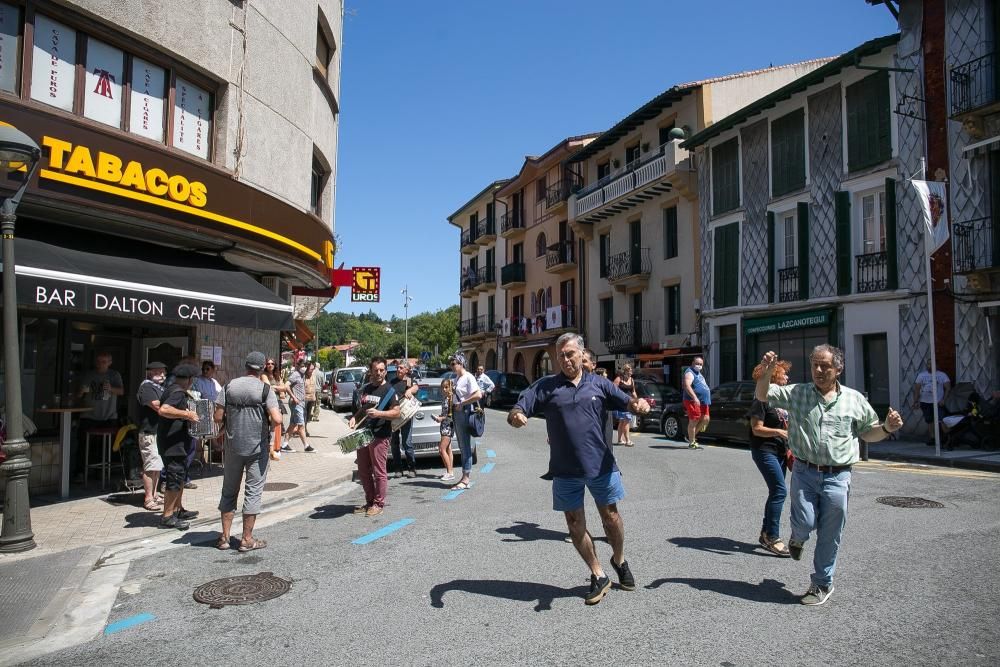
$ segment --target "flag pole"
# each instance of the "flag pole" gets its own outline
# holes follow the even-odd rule
[[[931,252],[931,225],[924,223],[925,264],[927,301],[928,325],[931,370],[933,422],[934,426],[935,457],[941,457],[939,410],[939,401],[937,375],[936,350],[934,327],[934,313],[932,295]],[[926,178],[926,159],[921,157],[921,171],[924,178]]]

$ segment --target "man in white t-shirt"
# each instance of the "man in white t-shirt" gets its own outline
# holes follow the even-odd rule
[[[934,377],[931,373],[931,363],[929,358],[926,363],[926,368],[917,375],[914,386],[914,407],[920,406],[924,420],[927,425],[928,435],[927,445],[935,445],[934,430],[934,417],[933,413],[934,399],[934,382],[936,378],[939,420],[943,415],[942,411],[945,398],[951,386],[949,377],[939,369]]]

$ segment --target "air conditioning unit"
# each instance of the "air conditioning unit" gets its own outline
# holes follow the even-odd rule
[[[284,303],[290,303],[292,292],[291,285],[285,280],[278,276],[264,276],[260,279],[262,284],[281,298]]]

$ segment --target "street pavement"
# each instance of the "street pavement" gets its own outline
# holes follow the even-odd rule
[[[165,542],[134,552],[108,553],[90,576],[100,577],[115,569],[118,583],[103,589],[110,610],[82,644],[50,653],[7,654],[0,661],[10,663],[34,654],[31,664],[60,665],[142,663],[147,665],[228,663],[305,664],[577,664],[594,661],[627,664],[928,664],[996,665],[1000,660],[995,628],[1000,608],[996,553],[1000,547],[1000,476],[987,472],[939,469],[909,464],[870,462],[856,466],[848,524],[832,597],[823,607],[802,607],[797,600],[808,586],[813,542],[800,562],[772,557],[756,545],[766,488],[745,449],[708,446],[697,452],[654,435],[639,435],[633,448],[616,448],[628,495],[620,505],[626,527],[626,554],[639,585],[633,593],[613,589],[597,607],[583,605],[589,573],[569,541],[562,515],[551,511],[550,483],[539,479],[547,460],[543,420],[534,419],[519,432],[507,427],[500,412],[492,412],[482,439],[472,489],[455,495],[437,480],[438,465],[422,461],[417,479],[390,480],[387,512],[370,520],[350,513],[362,499],[360,487],[348,481],[262,516],[258,535],[270,542],[266,549],[246,554],[216,551],[213,525],[193,529],[181,545]],[[192,599],[194,588],[216,578],[270,572],[291,582],[289,593],[259,604],[212,609]],[[917,496],[944,504],[936,509],[899,509],[875,502],[880,496]],[[595,538],[604,533],[588,496],[588,522]],[[597,542],[602,563],[611,557],[609,545]],[[787,505],[781,535],[788,534]]]

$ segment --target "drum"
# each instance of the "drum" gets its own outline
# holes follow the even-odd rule
[[[347,454],[369,445],[374,438],[372,432],[367,429],[359,429],[337,440],[336,444],[338,445],[343,453]]]
[[[405,398],[399,402],[400,416],[391,421],[392,431],[398,431],[405,423],[413,418],[421,406],[421,403],[415,398]]]
[[[194,438],[209,439],[216,438],[219,434],[219,424],[215,422],[214,417],[215,406],[213,401],[209,399],[188,399],[188,409],[194,411],[198,416],[198,422],[189,422],[188,427],[190,436]]]

